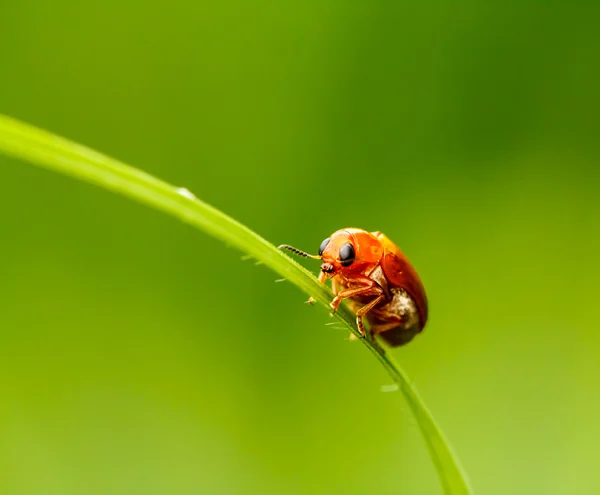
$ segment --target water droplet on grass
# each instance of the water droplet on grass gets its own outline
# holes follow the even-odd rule
[[[182,187],[176,189],[176,192],[180,195],[188,199],[194,200],[195,198],[196,200],[196,196],[187,189]]]

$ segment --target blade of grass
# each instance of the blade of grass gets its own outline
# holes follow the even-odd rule
[[[175,187],[152,176],[109,157],[77,144],[6,116],[0,115],[0,152],[62,174],[68,175],[123,195],[169,214],[191,224],[213,236],[249,255],[287,279],[328,309],[332,293],[308,271],[273,245],[237,221],[198,199],[185,189]],[[452,448],[418,393],[400,366],[386,352],[364,339],[360,339],[384,367],[399,387],[413,412],[440,478],[445,494],[471,494],[467,478]],[[358,336],[354,315],[344,306],[334,315],[348,330]]]

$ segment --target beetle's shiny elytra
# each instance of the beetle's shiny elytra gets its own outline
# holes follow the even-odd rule
[[[361,335],[365,336],[363,317],[368,321],[371,338],[378,335],[391,346],[399,346],[410,342],[417,333],[421,332],[426,323],[428,315],[427,299],[423,285],[418,275],[406,257],[396,245],[380,232],[368,232],[362,229],[346,228],[335,232],[321,243],[318,256],[314,256],[287,245],[279,246],[302,256],[322,260],[319,281],[323,283],[328,279],[332,279],[332,288],[335,296],[330,305],[335,312],[343,299],[348,299],[352,308],[356,313],[357,325]]]

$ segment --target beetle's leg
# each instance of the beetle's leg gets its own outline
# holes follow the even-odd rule
[[[331,307],[334,313],[343,299],[356,296],[357,295],[377,295],[381,294],[382,290],[373,280],[366,277],[357,280],[365,284],[354,288],[344,289],[337,293],[337,294],[330,304]]]
[[[335,297],[340,291],[340,284],[337,278],[335,276],[332,280],[332,291]]]
[[[340,291],[340,284],[337,278],[335,277],[333,278],[332,279],[332,291],[335,297]],[[333,310],[332,315],[336,311],[337,307]]]
[[[356,318],[358,329],[362,336],[365,337],[366,333],[364,329],[363,317],[384,299],[384,294],[380,293],[380,295],[367,304],[361,307],[356,313]]]
[[[398,320],[393,322],[377,324],[371,326],[371,332],[373,335],[385,332],[386,331],[396,328],[402,325],[402,319],[398,317]]]
[[[383,300],[384,296],[382,288],[377,285],[372,279],[366,277],[359,280],[366,283],[364,285],[339,291],[330,305],[335,313],[342,299],[355,297],[355,296],[360,295],[364,296],[373,295],[377,296],[375,299],[357,310],[356,314],[356,318],[358,330],[362,337],[366,336],[362,317]]]
[[[347,289],[340,291],[330,304],[330,306],[332,309],[332,313],[336,312],[340,304],[343,299],[350,298],[354,297],[358,295],[363,296],[378,296],[383,295],[381,287],[361,287],[354,289]],[[354,309],[351,304],[351,309],[355,310]]]

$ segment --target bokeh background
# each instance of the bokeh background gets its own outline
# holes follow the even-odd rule
[[[408,346],[395,351],[453,444],[479,494],[564,494],[600,492],[600,290],[599,5],[594,2],[538,2],[534,5],[312,1],[294,2],[105,1],[95,2],[18,0],[0,3],[0,111],[81,142],[185,187],[272,241],[314,251],[328,234],[347,225],[383,231],[403,248],[423,277],[430,299],[431,319],[426,331]],[[420,434],[400,394],[380,392],[391,381],[364,348],[330,325],[326,310],[305,305],[305,296],[289,283],[273,283],[278,276],[192,228],[129,200],[0,156],[0,492],[6,494],[429,494],[442,492]]]

